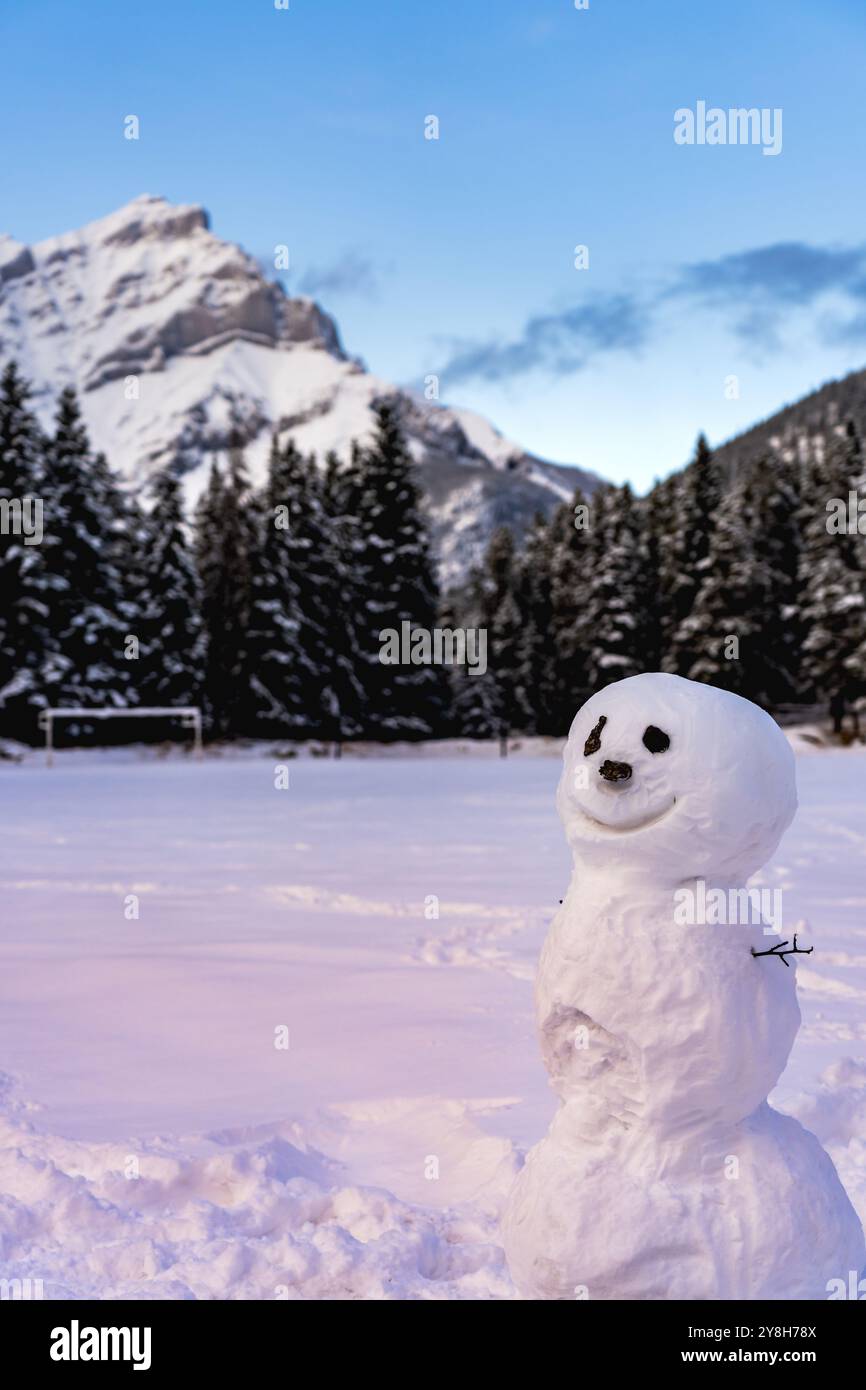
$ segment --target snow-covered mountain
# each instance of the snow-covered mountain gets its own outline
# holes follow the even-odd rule
[[[272,431],[294,438],[300,448],[321,458],[329,448],[346,455],[352,439],[368,436],[373,402],[397,396],[429,510],[432,532],[446,581],[458,580],[499,523],[521,530],[533,515],[570,496],[577,482],[590,491],[599,479],[589,472],[540,460],[505,439],[479,415],[429,402],[377,378],[344,352],[335,322],[312,299],[288,296],[280,284],[268,279],[256,259],[211,233],[207,211],[145,195],[103,219],[29,247],[0,234],[0,362],[13,356],[36,387],[38,413],[48,425],[59,388],[70,382],[78,388],[93,442],[136,488],[169,461],[185,471],[191,502],[199,494],[212,458],[225,450],[231,431],[241,431],[253,481],[263,478]]]

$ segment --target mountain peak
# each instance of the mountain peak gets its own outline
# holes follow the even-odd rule
[[[28,246],[0,236],[0,362],[13,357],[34,386],[40,418],[49,425],[60,387],[76,386],[93,443],[134,485],[144,484],[154,471],[169,464],[188,475],[188,496],[193,501],[212,462],[238,434],[244,442],[253,481],[264,478],[271,435],[292,436],[304,452],[348,454],[352,440],[369,438],[376,402],[388,398],[398,405],[427,500],[447,578],[457,578],[477,557],[494,525],[512,523],[519,531],[537,511],[548,511],[579,483],[591,489],[593,476],[535,459],[472,414],[419,400],[372,375],[344,353],[335,321],[311,298],[291,296],[243,249],[214,235],[206,209],[145,194],[84,227]]]
[[[197,232],[210,232],[210,214],[202,206],[173,204],[161,195],[142,194],[110,213],[85,225],[81,229],[44,240],[32,249],[40,259],[48,259],[56,252],[72,245],[85,243],[90,246],[122,246],[144,241],[156,242],[178,240],[192,236]]]
[[[335,324],[309,300],[291,301],[280,284],[267,279],[257,261],[240,248],[213,235],[207,211],[198,205],[175,205],[156,195],[142,195],[114,212],[87,225],[26,248],[7,240],[0,244],[0,275],[6,288],[0,300],[0,351],[21,350],[14,341],[27,319],[24,369],[92,391],[112,381],[163,370],[167,361],[180,356],[205,353],[233,341],[246,340],[273,348],[301,342],[315,343],[341,359],[343,355]]]
[[[103,242],[120,244],[143,237],[166,240],[185,237],[199,230],[209,232],[211,226],[209,213],[199,205],[174,205],[162,196],[143,193],[113,213],[83,230],[102,233]]]

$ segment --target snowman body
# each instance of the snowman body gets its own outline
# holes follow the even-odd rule
[[[543,1058],[561,1105],[547,1136],[531,1151],[511,1193],[504,1224],[505,1247],[514,1283],[527,1298],[827,1298],[827,1283],[864,1264],[863,1232],[826,1152],[797,1122],[772,1110],[765,1099],[783,1071],[799,1025],[794,962],[752,955],[774,944],[745,894],[745,880],[772,854],[796,807],[792,753],[777,725],[756,706],[722,691],[662,674],[624,680],[598,693],[578,713],[569,736],[557,803],[576,860],[571,883],[542,950],[536,985],[536,1011]],[[708,899],[737,905],[735,921],[699,921],[697,908]]]

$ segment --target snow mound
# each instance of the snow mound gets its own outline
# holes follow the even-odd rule
[[[500,1299],[514,1297],[498,1242],[496,1208],[472,1202],[438,1211],[401,1201],[385,1189],[341,1183],[341,1166],[308,1143],[297,1124],[249,1128],[178,1141],[159,1138],[129,1144],[79,1142],[39,1133],[30,1116],[31,1108],[14,1097],[9,1077],[0,1078],[0,1255],[4,1279],[41,1280],[45,1299],[360,1299],[389,1300]]]

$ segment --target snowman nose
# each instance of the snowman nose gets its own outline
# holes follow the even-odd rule
[[[632,777],[632,767],[628,763],[606,760],[601,765],[599,769],[600,776],[609,782],[615,784],[627,782]]]

